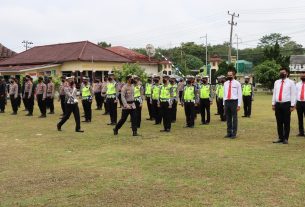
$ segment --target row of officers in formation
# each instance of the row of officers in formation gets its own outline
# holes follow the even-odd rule
[[[252,85],[249,81],[249,77],[245,76],[245,83],[242,85],[236,80],[234,71],[229,71],[226,77],[222,76],[218,77],[218,84],[213,88],[208,82],[208,76],[188,76],[184,79],[177,80],[176,77],[164,75],[161,77],[158,75],[149,76],[144,85],[138,76],[132,74],[126,77],[126,81],[124,83],[116,81],[114,74],[110,73],[104,80],[96,79],[91,85],[89,79],[85,77],[81,86],[80,91],[81,100],[85,119],[83,122],[91,122],[92,118],[92,101],[94,96],[98,110],[102,110],[104,105],[105,111],[105,115],[109,114],[110,118],[110,125],[114,126],[113,131],[116,136],[130,114],[133,136],[138,136],[137,130],[141,127],[142,107],[146,101],[149,116],[148,120],[154,121],[155,126],[163,123],[163,128],[160,132],[170,132],[172,123],[176,123],[177,105],[180,104],[184,109],[186,121],[185,128],[194,128],[197,113],[201,115],[201,125],[209,125],[211,117],[210,108],[216,96],[217,111],[216,115],[220,115],[220,121],[227,121],[227,138],[236,138],[238,121],[237,120],[237,114],[243,100],[244,112],[244,117],[251,117],[251,108],[254,94]],[[4,114],[7,94],[9,94],[13,111],[13,116],[17,114],[18,109],[23,101],[27,116],[33,116],[34,101],[35,96],[41,113],[40,118],[46,118],[47,109],[50,110],[49,114],[54,114],[54,104],[55,86],[51,77],[45,78],[39,76],[37,85],[33,84],[33,80],[30,76],[26,76],[21,85],[18,79],[11,77],[9,87],[6,87],[3,77],[0,77],[0,110]],[[78,89],[77,91],[74,77],[62,77],[61,84],[59,88],[59,99],[61,103],[62,115],[61,121],[57,124],[57,128],[60,132],[63,125],[69,118],[73,112],[76,124],[75,132],[81,132],[80,116],[78,104]],[[117,113],[118,103],[122,109],[122,114],[121,119],[117,122]]]

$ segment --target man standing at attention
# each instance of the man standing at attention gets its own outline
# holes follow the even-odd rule
[[[234,139],[236,138],[237,132],[238,120],[237,113],[240,109],[241,104],[242,100],[242,93],[241,84],[233,78],[235,77],[235,71],[228,71],[227,76],[227,80],[224,84],[224,96],[223,100],[224,102],[224,106],[227,123],[227,135],[224,137]]]
[[[279,143],[288,144],[290,129],[291,112],[293,111],[295,107],[296,97],[296,88],[294,82],[288,78],[287,79],[288,75],[289,72],[287,68],[282,68],[280,71],[280,79],[276,81],[275,80],[274,86],[272,102],[272,108],[275,112],[275,114],[277,122],[278,140],[277,140],[272,143]]]
[[[297,136],[303,137],[304,135],[304,130],[303,119],[305,112],[305,71],[302,71],[300,75],[300,77],[301,81],[296,84],[296,92],[297,98],[296,96],[297,101],[296,106],[298,117],[299,133]]]

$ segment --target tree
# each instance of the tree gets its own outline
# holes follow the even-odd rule
[[[262,63],[254,67],[254,75],[257,81],[263,85],[263,87],[265,87],[271,90],[273,87],[274,83],[279,77],[279,71],[281,67],[279,64],[277,64],[275,60],[267,60]]]
[[[144,69],[143,69],[137,64],[132,64],[126,63],[128,64],[123,64],[122,69],[123,70],[120,70],[114,69],[114,73],[117,78],[122,80],[126,80],[126,77],[131,74],[139,76],[141,80],[146,80],[147,76]]]
[[[281,47],[285,44],[290,41],[291,38],[288,36],[283,36],[282,34],[278,33],[271,33],[271,34],[263,36],[260,40],[259,44],[257,45],[262,47],[271,46],[275,45],[276,41]]]
[[[99,42],[97,43],[100,47],[104,48],[111,47],[111,43],[108,43],[104,41]]]
[[[288,67],[290,62],[290,57],[288,56],[284,56],[281,54],[280,47],[277,41],[274,46],[269,48],[267,48],[264,50],[264,54],[267,60],[272,60],[277,61],[275,62],[279,64],[283,67]]]

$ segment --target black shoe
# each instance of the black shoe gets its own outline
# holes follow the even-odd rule
[[[33,116],[33,114],[28,114],[25,116]]]
[[[275,143],[283,143],[283,140],[279,139],[275,141],[272,142]]]
[[[83,133],[85,131],[83,130],[77,129],[79,130],[75,130],[75,132]]]
[[[288,140],[286,138],[283,142],[283,144],[288,144]]]
[[[57,125],[57,129],[58,131],[62,131],[61,128],[61,126]]]
[[[304,133],[300,133],[296,136],[300,137],[304,137]]]
[[[42,115],[37,118],[46,118],[46,115]]]
[[[47,114],[56,114],[54,112],[50,112]]]
[[[233,135],[229,138],[234,139],[238,137],[235,135]]]
[[[176,120],[172,120],[174,121],[171,121],[171,123],[176,123]]]
[[[217,113],[216,113],[213,115],[221,115]]]
[[[231,138],[232,135],[228,134],[225,136],[223,137],[225,138]]]
[[[163,129],[165,130],[160,130],[160,132],[170,132],[170,130],[168,129]]]
[[[141,136],[136,132],[138,131],[133,131],[133,136]]]
[[[160,125],[162,123],[156,123],[153,125]]]
[[[208,123],[205,122],[201,122],[201,125],[206,125]]]
[[[12,115],[17,115],[17,112],[13,112],[13,113],[10,114]]]
[[[114,128],[113,130],[114,134],[114,135],[118,135],[118,130]]]
[[[194,128],[194,126],[189,126],[189,128]]]
[[[248,117],[245,115],[243,116],[241,117]]]
[[[106,125],[116,125],[116,123],[109,123]]]
[[[250,115],[248,115],[247,118],[250,118]]]

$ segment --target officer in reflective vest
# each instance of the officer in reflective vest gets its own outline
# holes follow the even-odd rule
[[[114,79],[114,74],[112,73],[110,73],[108,78],[108,82],[106,86],[106,98],[107,106],[109,111],[110,119],[110,123],[107,124],[110,125],[116,125],[117,121],[117,109],[118,97],[119,93],[118,93],[116,85],[116,81]]]
[[[93,95],[92,89],[89,83],[89,78],[85,77],[83,79],[83,86],[81,90],[82,98],[82,103],[84,111],[84,114],[85,120],[81,122],[87,122],[87,123],[91,122],[92,118],[92,93]]]
[[[202,83],[199,87],[200,108],[201,118],[201,123],[202,125],[206,125],[210,123],[210,106],[212,103],[212,94],[210,85],[208,82],[208,76],[204,76],[202,79]]]
[[[187,76],[187,80],[186,85],[184,88],[183,92],[181,105],[184,107],[186,119],[186,124],[185,128],[194,128],[195,116],[195,106],[199,105],[198,104],[198,93],[197,89],[194,85],[194,77],[192,76]]]
[[[155,75],[153,79],[154,85],[153,83],[151,95],[152,113],[153,117],[155,120],[155,125],[161,124],[161,120],[160,109],[158,106],[160,91],[160,76]]]
[[[177,82],[175,76],[171,76],[170,78],[171,94],[172,95],[171,98],[172,102],[171,117],[171,122],[174,123],[176,122],[177,109],[178,97],[178,87]]]
[[[152,108],[151,100],[152,86],[152,76],[148,76],[147,83],[145,85],[145,96],[148,110],[149,114],[149,118],[145,119],[148,120],[155,120],[153,119]]]
[[[137,128],[140,128],[141,122],[141,118],[142,106],[144,98],[144,91],[139,77],[135,75],[132,77],[134,81],[134,98],[136,109],[136,124]]]
[[[160,90],[158,106],[160,108],[161,120],[163,120],[163,125],[164,129],[162,130],[159,131],[161,132],[170,132],[171,128],[171,113],[172,103],[171,96],[172,98],[171,91],[171,86],[169,83],[169,76],[167,75],[163,75],[162,79],[163,83],[164,84],[160,86]]]
[[[223,103],[224,93],[224,88],[225,76],[221,75],[220,77],[219,75],[219,82],[218,86],[216,90],[217,100],[217,105],[219,109],[219,113],[221,121],[226,121],[226,118],[224,114],[224,107]]]
[[[245,76],[245,82],[242,87],[243,102],[244,108],[244,116],[241,117],[246,117],[250,118],[251,114],[252,104],[254,94],[253,91],[253,87],[251,83],[249,83],[250,79],[250,77],[249,76]]]

